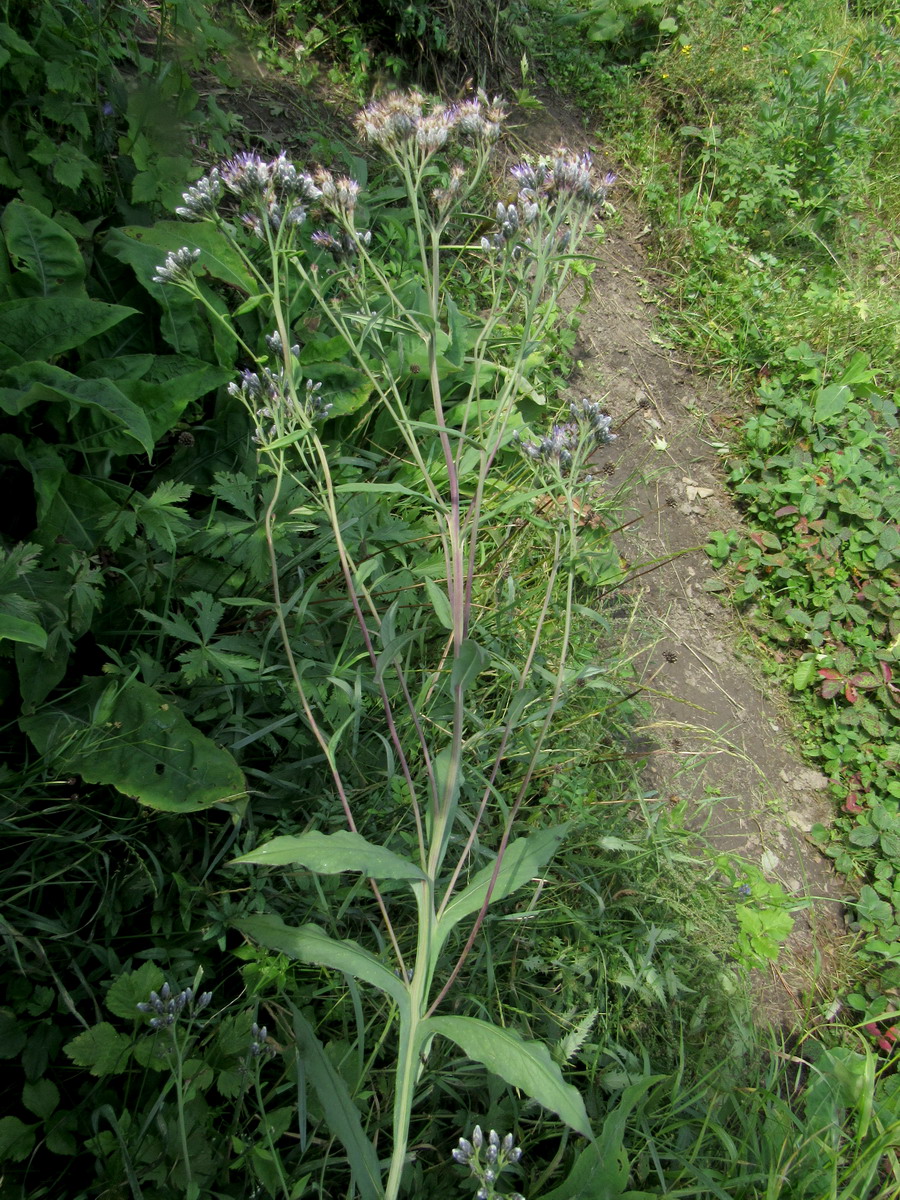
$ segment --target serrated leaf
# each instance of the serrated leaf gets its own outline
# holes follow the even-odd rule
[[[137,1021],[142,1016],[136,1006],[147,1000],[151,991],[159,991],[164,981],[164,973],[154,962],[144,962],[137,970],[122,974],[114,981],[107,992],[105,1006],[112,1014],[127,1020]]]
[[[72,695],[65,707],[53,708],[22,719],[22,726],[41,753],[53,752],[56,767],[81,776],[87,783],[105,783],[149,806],[162,811],[192,812],[245,795],[244,775],[229,752],[219,747],[190,724],[172,700],[148,686],[136,681],[111,686],[108,678],[94,678]]]
[[[446,1037],[460,1047],[465,1054],[560,1117],[570,1127],[590,1139],[593,1135],[581,1095],[573,1086],[565,1082],[559,1067],[552,1059],[545,1043],[525,1041],[515,1032],[475,1018],[459,1016],[439,1016],[426,1019],[419,1026],[421,1040],[437,1035]]]
[[[109,1022],[101,1022],[93,1026],[65,1045],[64,1052],[76,1065],[90,1069],[91,1074],[98,1077],[121,1073],[127,1070],[131,1047],[131,1039],[118,1031]]]
[[[403,1011],[407,1011],[409,1002],[406,988],[399,978],[370,953],[351,940],[335,940],[313,923],[291,928],[275,915],[261,915],[239,920],[233,923],[235,928],[262,945],[303,961],[326,966],[370,983],[394,999]]]
[[[347,831],[339,831],[329,835],[313,831],[300,835],[278,837],[251,852],[233,860],[231,865],[247,863],[271,866],[300,866],[321,874],[336,874],[347,871],[359,872],[374,879],[400,879],[421,880],[427,878],[418,866],[384,847],[369,842],[358,834]]]

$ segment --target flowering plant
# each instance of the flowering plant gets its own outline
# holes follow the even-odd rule
[[[238,928],[260,944],[359,978],[380,990],[393,1006],[398,1028],[391,1163],[383,1183],[375,1149],[358,1128],[342,1132],[357,1187],[395,1200],[407,1161],[414,1094],[435,1038],[444,1037],[589,1138],[592,1132],[582,1101],[543,1046],[478,1018],[438,1012],[473,948],[491,904],[520,889],[544,867],[565,835],[565,825],[515,837],[517,819],[533,787],[553,720],[573,679],[569,661],[580,527],[574,497],[592,486],[584,471],[588,457],[612,439],[609,418],[587,399],[571,407],[571,420],[538,443],[519,439],[525,457],[554,470],[561,518],[549,526],[549,563],[538,618],[515,665],[491,651],[491,609],[480,600],[488,499],[506,486],[505,505],[514,507],[521,482],[510,492],[497,465],[522,425],[518,402],[530,393],[529,362],[548,329],[580,240],[612,181],[595,182],[589,156],[564,150],[511,168],[515,200],[496,204],[493,235],[460,247],[447,238],[460,229],[467,202],[481,192],[506,113],[502,101],[480,94],[449,106],[412,92],[372,102],[356,119],[360,136],[383,153],[400,184],[410,250],[401,278],[389,267],[381,242],[397,227],[354,178],[243,153],[215,168],[185,193],[181,217],[212,224],[259,292],[229,312],[197,283],[207,251],[190,248],[190,231],[157,269],[156,282],[186,290],[236,337],[248,364],[229,390],[246,408],[263,466],[271,478],[264,521],[277,628],[301,716],[321,752],[345,824],[342,830],[276,837],[234,862],[331,874],[356,871],[368,880],[393,961],[311,924],[293,928],[271,913],[239,921]],[[391,795],[404,797],[409,833],[389,846],[364,835],[376,823],[354,795],[343,741],[350,721],[336,727],[296,652],[295,597],[284,596],[278,530],[300,497],[303,511],[322,513],[335,548],[358,661],[358,704],[381,723]],[[373,492],[389,503],[414,502],[436,548],[434,572],[402,606],[391,574],[372,561],[354,530],[354,495]],[[359,410],[309,367],[308,330],[321,324],[362,379],[370,413],[357,428],[376,429],[371,445],[392,445],[389,471],[347,478],[335,422]],[[462,311],[450,269],[462,252],[468,257],[489,307],[478,316]],[[552,602],[561,600],[562,615],[553,671],[537,666]],[[270,330],[259,346],[243,334],[242,315],[257,308],[271,318]],[[413,891],[416,919],[412,928],[397,917],[396,880]],[[495,715],[488,729],[472,695],[490,678]],[[472,868],[488,830],[496,830],[496,853],[480,871]],[[450,964],[445,950],[463,921],[469,931]],[[320,598],[301,580],[301,611]],[[295,1028],[311,1047],[314,1036],[295,1013]],[[485,1195],[500,1158],[484,1163]],[[512,1163],[512,1142],[496,1153]]]

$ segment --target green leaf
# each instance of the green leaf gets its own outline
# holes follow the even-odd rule
[[[465,639],[461,643],[459,653],[454,659],[451,672],[451,686],[464,692],[477,677],[490,663],[490,654],[486,649],[472,639]]]
[[[159,991],[164,981],[163,971],[154,963],[149,961],[142,964],[137,970],[125,973],[117,977],[107,992],[105,1003],[107,1009],[114,1015],[127,1020],[137,1021],[142,1016],[136,1006],[147,1000],[151,991]]]
[[[802,690],[810,686],[818,679],[818,663],[816,658],[812,657],[801,661],[797,665],[794,672],[792,682],[795,690]]]
[[[22,1101],[25,1107],[36,1116],[45,1121],[50,1117],[58,1106],[60,1098],[60,1094],[56,1085],[49,1079],[43,1078],[33,1083],[25,1082],[23,1089]]]
[[[68,402],[70,418],[78,414],[79,409],[93,409],[118,426],[128,435],[122,448],[135,450],[128,439],[132,439],[142,447],[149,457],[152,453],[154,440],[145,414],[109,379],[84,379],[58,367],[44,362],[27,362],[0,375],[0,407],[9,412],[16,413],[36,402]]]
[[[26,1044],[27,1034],[14,1015],[6,1010],[0,1010],[0,1060],[16,1058]]]
[[[101,1022],[93,1026],[65,1045],[64,1052],[76,1065],[90,1069],[91,1074],[97,1077],[121,1073],[127,1070],[131,1047],[131,1039],[118,1031],[109,1022]]]
[[[80,776],[85,782],[108,784],[145,805],[162,811],[195,812],[216,803],[234,800],[245,794],[244,777],[232,756],[195,729],[171,700],[151,687],[135,681],[110,683],[107,678],[93,678],[71,696],[65,708],[52,708],[22,719],[21,725],[41,753],[50,755],[58,768]]]
[[[56,222],[36,209],[15,199],[5,207],[0,225],[6,238],[8,250],[20,271],[26,271],[33,280],[38,293],[43,296],[59,293],[83,292],[85,265],[75,239]]]
[[[118,324],[136,311],[132,308],[68,296],[55,295],[46,297],[39,296],[9,301],[0,305],[0,366],[8,366],[17,362],[43,362],[81,345],[89,339]]]
[[[428,596],[438,620],[442,627],[449,631],[453,629],[452,609],[446,591],[433,580],[426,577],[425,585]]]
[[[186,224],[179,221],[161,221],[149,227],[123,227],[116,231],[121,236],[129,238],[156,251],[156,265],[161,265],[168,253],[185,246],[202,251],[195,268],[197,276],[209,275],[236,288],[246,295],[256,292],[257,284],[240,255],[212,225],[203,223]]]
[[[564,1081],[559,1067],[551,1058],[545,1043],[524,1041],[517,1033],[475,1018],[458,1016],[437,1016],[422,1021],[419,1026],[421,1040],[437,1035],[446,1037],[460,1047],[469,1058],[479,1062],[512,1086],[518,1088],[560,1117],[566,1124],[588,1138],[593,1136],[582,1098],[578,1091]]]
[[[421,880],[427,878],[419,867],[382,846],[371,843],[356,833],[341,831],[329,834],[313,831],[302,835],[277,837],[259,848],[232,861],[232,865],[246,863],[271,866],[301,866],[320,874],[337,874],[347,871],[359,872],[374,879],[408,879]]]
[[[568,832],[569,824],[563,824],[514,840],[507,846],[492,894],[492,902],[501,900],[532,880],[553,857]],[[435,941],[438,950],[442,947],[450,931],[458,922],[482,907],[493,871],[494,863],[478,872],[465,889],[452,898],[437,923]]]
[[[0,1119],[0,1162],[7,1160],[16,1161],[22,1161],[29,1157],[33,1151],[36,1138],[37,1125],[27,1125],[15,1116],[7,1116]]]
[[[8,614],[0,613],[0,642],[4,639],[37,647],[38,649],[45,650],[47,645],[47,635],[43,628],[35,622],[19,618]]]
[[[404,1012],[409,1008],[407,989],[398,977],[369,952],[350,940],[337,941],[313,923],[294,928],[285,924],[280,917],[273,915],[259,915],[236,921],[233,927],[264,946],[306,962],[320,964],[368,982],[393,998]]]
[[[307,1077],[312,1084],[323,1110],[328,1131],[340,1141],[346,1152],[353,1180],[362,1200],[380,1200],[384,1195],[377,1152],[364,1132],[359,1111],[353,1102],[345,1082],[332,1065],[313,1029],[295,1006],[293,1012],[293,1025],[297,1044]]]
[[[848,386],[841,384],[832,384],[824,388],[820,389],[816,396],[814,407],[814,418],[817,423],[826,424],[830,422],[843,411],[847,404],[852,398],[852,392]]]

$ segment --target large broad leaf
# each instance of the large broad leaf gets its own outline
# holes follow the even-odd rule
[[[273,866],[301,866],[321,874],[336,874],[346,871],[359,872],[374,879],[409,879],[420,880],[426,878],[419,867],[382,846],[370,843],[358,834],[341,830],[330,835],[312,831],[301,835],[277,837],[259,848],[231,862]]]
[[[506,897],[535,877],[552,858],[567,834],[570,825],[562,824],[513,841],[506,848],[491,897],[492,902]],[[461,920],[482,907],[493,872],[493,863],[477,873],[466,888],[455,896],[446,907],[437,925],[435,937],[437,950],[442,947],[451,929]]]
[[[817,423],[828,424],[842,413],[847,404],[854,397],[851,390],[847,385],[835,383],[821,389],[817,392],[814,404],[814,418]]]
[[[153,438],[156,442],[175,425],[189,403],[225,384],[233,377],[233,371],[183,354],[164,355],[131,355],[116,359],[94,361],[78,373],[83,378],[106,378],[114,381],[118,388],[146,417]]]
[[[16,289],[20,292],[27,290],[44,297],[53,294],[84,294],[85,264],[74,238],[56,222],[38,210],[15,199],[5,207],[1,222],[9,253],[18,266],[20,273],[16,280]],[[28,279],[28,289],[19,285],[22,275]]]
[[[118,324],[137,310],[126,307],[77,297],[55,295],[46,297],[41,296],[9,301],[0,305],[0,366],[10,366],[18,362],[46,361],[82,344],[89,339]]]
[[[151,456],[155,440],[145,414],[110,379],[84,379],[58,367],[44,362],[26,362],[0,375],[0,408],[14,414],[39,401],[68,403],[70,420],[82,407],[96,411],[127,435],[125,445],[136,442]]]
[[[113,519],[127,501],[128,489],[106,481],[101,484],[81,476],[56,473],[54,458],[50,453],[39,453],[39,462],[45,462],[48,469],[46,481],[48,486],[45,493],[38,478],[34,481],[38,503],[39,525],[33,539],[48,549],[55,544],[70,543],[86,553],[93,553],[104,538],[108,522]]]
[[[234,800],[245,794],[244,777],[232,756],[193,727],[172,701],[154,689],[135,681],[123,682],[94,677],[72,695],[66,707],[53,708],[23,719],[20,723],[41,754],[48,755],[57,770],[78,775],[86,782],[108,784],[154,809],[177,812],[196,811],[222,801]]]
[[[524,1041],[517,1033],[475,1018],[458,1016],[437,1016],[421,1022],[419,1028],[421,1041],[436,1035],[446,1037],[459,1046],[468,1057],[483,1064],[487,1069],[558,1115],[566,1124],[588,1138],[593,1136],[582,1098],[578,1091],[564,1081],[559,1066],[553,1061],[544,1043]]]
[[[36,647],[42,650],[46,648],[47,642],[47,635],[43,628],[35,622],[17,617],[7,613],[0,613],[0,641],[7,639],[11,641]]]
[[[262,945],[303,961],[323,965],[372,984],[395,1000],[403,1012],[407,1010],[409,1002],[406,988],[402,981],[373,955],[351,940],[337,941],[313,923],[297,927],[287,926],[279,917],[272,915],[259,915],[235,921],[234,927]]]
[[[205,274],[231,285],[246,294],[257,291],[259,286],[249,271],[240,255],[212,225],[204,223],[187,223],[176,221],[161,221],[150,227],[124,227],[114,232],[153,250],[156,259],[154,269],[163,263],[167,254],[186,246],[191,249],[201,249],[201,254],[195,267],[195,274],[201,277]],[[121,245],[118,239],[114,244]]]
[[[358,1109],[354,1103],[344,1080],[333,1067],[313,1029],[295,1006],[293,1012],[293,1025],[298,1048],[306,1075],[315,1090],[323,1111],[329,1133],[337,1137],[345,1149],[353,1180],[362,1200],[380,1200],[384,1195],[378,1157],[372,1142],[366,1137]]]

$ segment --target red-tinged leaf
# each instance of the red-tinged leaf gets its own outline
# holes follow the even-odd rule
[[[892,672],[890,666],[885,662],[881,660],[880,667],[885,684],[889,684],[892,678]]]
[[[836,671],[829,668],[820,668],[817,673],[824,679],[831,680],[839,680],[843,677]]]
[[[864,809],[858,802],[858,793],[854,792],[849,792],[845,800],[843,806],[844,811],[854,814],[862,813]]]
[[[785,505],[775,511],[773,515],[775,517],[780,517],[796,513],[799,511],[796,505]]]
[[[873,673],[864,671],[853,675],[848,682],[855,688],[864,690],[877,687],[880,683],[879,679]]]
[[[761,548],[764,548],[763,535],[759,532],[751,532],[749,536],[751,541]]]
[[[849,682],[845,685],[844,692],[845,697],[850,704],[855,704],[859,698],[859,693],[855,687],[853,687]]]
[[[820,695],[826,700],[831,699],[840,693],[842,689],[843,681],[839,679],[835,680],[826,680],[823,684],[820,690]]]

